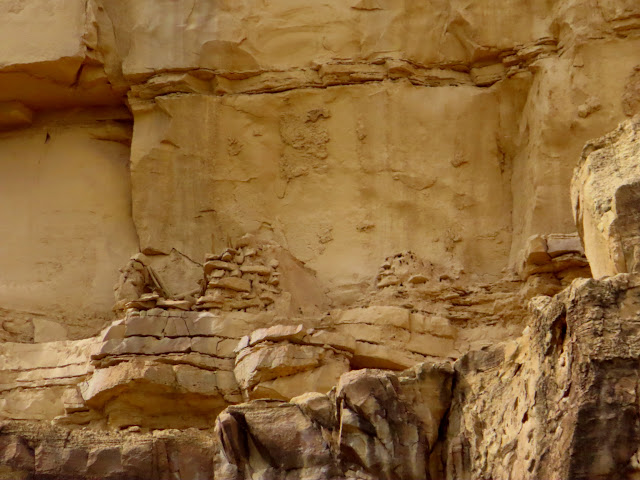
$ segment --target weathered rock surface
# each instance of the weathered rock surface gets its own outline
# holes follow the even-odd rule
[[[344,375],[339,382],[338,389],[328,394],[305,394],[290,401],[260,400],[227,408],[217,418],[214,430],[199,430],[194,428],[149,430],[138,426],[122,425],[120,431],[71,430],[58,426],[30,423],[5,422],[0,433],[0,478],[66,478],[89,479],[97,478],[154,480],[161,479],[195,480],[217,478],[225,479],[308,478],[324,479],[335,478],[430,479],[428,459],[433,447],[441,420],[450,403],[453,369],[447,364],[421,364],[408,371],[397,373],[374,370],[360,370]],[[193,415],[192,405],[182,405],[183,415]]]
[[[212,436],[195,428],[183,430],[158,430],[153,433],[139,431],[132,429],[117,432],[70,430],[53,426],[37,425],[30,423],[5,423],[0,436],[2,465],[0,469],[0,478],[10,480],[25,479],[56,479],[165,480],[173,479],[188,480],[201,480],[213,478],[213,462],[214,446]]]
[[[212,428],[216,415],[226,406],[257,398],[290,399],[308,392],[326,393],[333,388],[344,373],[366,367],[401,370],[429,359],[450,360],[459,356],[453,344],[458,331],[443,319],[429,318],[398,307],[374,307],[335,312],[320,319],[308,318],[301,324],[292,323],[259,328],[276,322],[274,313],[219,312],[215,313],[156,308],[131,312],[122,320],[115,321],[98,336],[91,339],[30,344],[0,343],[3,356],[0,366],[0,414],[8,418],[31,420],[53,420],[59,424],[122,427],[133,425],[149,428]]]
[[[575,217],[592,267],[595,278],[623,273],[637,272],[640,267],[640,252],[636,252],[640,243],[638,233],[640,221],[640,116],[636,116],[621,125],[613,132],[586,145],[573,179],[572,188],[572,197]]]
[[[119,110],[70,112],[58,119],[55,115],[42,118],[32,128],[0,134],[0,188],[3,200],[0,207],[0,229],[2,244],[0,251],[0,303],[7,314],[1,314],[3,338],[12,341],[34,341],[33,328],[41,320],[57,323],[65,330],[58,340],[84,338],[94,335],[112,315],[113,298],[112,287],[118,277],[118,269],[137,248],[135,227],[131,219],[130,182],[128,168],[129,148],[113,139],[110,128],[123,130],[130,139],[129,112]]]
[[[0,463],[0,478],[64,480],[345,479],[640,479],[637,384],[637,169],[640,96],[640,7],[637,0],[498,1],[302,0],[218,0],[0,0]],[[600,137],[628,117],[634,117],[606,137]],[[582,154],[569,197],[572,171]]]
[[[511,342],[465,355],[456,364],[456,388],[447,431],[446,450],[447,478],[514,478],[603,479],[634,478],[638,470],[635,455],[639,437],[637,392],[639,360],[637,319],[639,286],[636,276],[622,274],[603,280],[576,280],[570,287],[554,298],[538,297],[532,301],[532,321],[523,337]]]
[[[309,394],[292,399],[290,403],[271,401],[257,401],[229,408],[219,416],[216,426],[218,449],[215,468],[216,478],[230,479],[267,478],[299,478],[322,479],[333,478],[420,479],[431,478],[429,456],[437,439],[440,422],[449,405],[453,370],[448,364],[421,364],[413,369],[398,374],[377,370],[358,370],[342,375],[336,389],[327,395]],[[425,394],[418,403],[414,401]]]
[[[283,2],[256,6],[249,1],[175,4],[163,1],[67,0],[55,7],[39,0],[9,2],[1,6],[0,95],[0,152],[3,157],[5,207],[0,214],[6,246],[1,255],[0,298],[13,317],[27,317],[0,330],[3,339],[33,342],[33,320],[40,316],[63,326],[57,337],[78,338],[94,334],[109,320],[109,288],[129,256],[140,250],[158,256],[174,254],[201,263],[205,253],[229,247],[248,232],[283,246],[293,259],[316,273],[305,281],[323,295],[306,298],[295,309],[322,302],[325,291],[337,307],[367,300],[367,288],[382,258],[409,249],[425,261],[441,264],[468,288],[500,280],[504,269],[517,266],[530,236],[574,232],[566,191],[575,159],[586,140],[613,128],[620,120],[635,113],[637,101],[638,8],[633,1],[556,2],[467,4],[464,0],[428,6],[392,1],[331,1],[322,6]],[[400,284],[390,274],[376,284],[392,289]],[[10,188],[23,178],[42,180],[25,188]],[[169,285],[172,296],[188,293],[181,285]],[[184,270],[170,282],[187,281]],[[85,158],[93,176],[82,174]],[[409,284],[422,285],[420,276]]]

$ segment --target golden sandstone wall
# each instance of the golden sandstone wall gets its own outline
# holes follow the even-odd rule
[[[571,196],[571,181],[585,144],[640,112],[640,4],[635,0],[323,0],[0,0],[0,347],[5,358],[0,375],[0,414],[10,429],[0,474],[39,478],[160,478],[167,471],[183,478],[284,478],[290,469],[302,478],[376,478],[376,465],[385,465],[379,478],[478,478],[481,474],[530,478],[544,471],[525,460],[545,449],[492,451],[486,438],[470,446],[473,402],[451,388],[451,375],[469,379],[470,392],[486,367],[510,369],[518,354],[498,358],[519,338],[521,353],[530,343],[541,367],[526,372],[534,378],[565,374],[548,365],[534,326],[553,322],[538,300],[527,314],[527,302],[538,295],[554,296],[577,278],[634,272],[634,215],[622,213],[635,204],[633,195],[618,199],[619,185],[632,176],[633,148],[605,155],[608,168],[630,172],[605,188],[599,183],[607,169],[587,155],[605,145],[637,141],[630,133],[595,142],[583,154]],[[302,465],[275,451],[296,452],[296,440],[282,446],[263,429],[279,415],[246,400],[277,398],[283,411],[296,404],[304,414],[294,428],[318,436]],[[397,411],[384,428],[394,429],[410,417],[419,425],[416,451],[377,432],[383,448],[359,445],[364,423],[379,425],[360,394]],[[154,438],[175,453],[191,441],[200,446],[183,458],[203,458],[204,470],[194,473],[176,459],[161,463]],[[67,427],[80,435],[65,461],[51,458]],[[400,471],[396,461],[407,456],[432,458]],[[429,387],[448,391],[448,401],[425,400]],[[153,444],[151,464],[129,450]],[[327,439],[348,424],[356,438]],[[506,463],[502,471],[489,468],[496,455]],[[237,446],[241,444],[260,444],[260,455]],[[539,432],[549,425],[546,414],[537,417]],[[223,447],[206,434],[214,425]],[[54,419],[59,431],[39,432]],[[311,391],[323,397],[291,400]],[[621,207],[606,210],[612,195]],[[452,414],[442,420],[453,394]]]
[[[150,253],[168,253],[174,248],[197,262],[249,231],[278,242],[315,272],[334,302],[354,302],[386,256],[409,249],[424,259],[490,282],[502,276],[520,261],[520,253],[530,235],[574,232],[567,186],[584,141],[609,130],[637,109],[636,3],[628,2],[408,2],[391,1],[315,2],[70,2],[2,2],[1,80],[3,173],[4,206],[1,297],[7,308],[41,314],[82,336],[80,325],[98,327],[91,319],[108,315],[110,290],[119,269],[138,248]]]

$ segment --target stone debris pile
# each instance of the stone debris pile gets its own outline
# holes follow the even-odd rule
[[[157,257],[165,259],[166,255],[147,255],[140,253],[133,256],[122,270],[120,280],[114,288],[116,300],[114,311],[120,314],[155,309],[185,311],[206,311],[210,310],[255,312],[270,309],[281,295],[279,260],[266,258],[263,246],[249,246],[248,241],[235,248],[228,248],[219,254],[207,254],[203,265],[190,263],[187,267],[181,267],[180,275],[188,269],[187,281],[177,285],[181,292],[175,293],[167,286],[167,282],[174,271],[168,271],[169,278],[165,279],[153,265]],[[200,269],[199,279],[193,281],[193,268]]]
[[[196,302],[195,309],[200,310],[216,309],[226,311],[240,310],[247,311],[253,311],[264,310],[275,303],[277,296],[281,294],[280,281],[279,262],[274,259],[268,261],[264,259],[260,248],[254,248],[247,245],[237,248],[228,248],[218,255],[208,254],[203,268],[206,282],[206,291]]]
[[[148,256],[142,253],[138,253],[132,257],[124,268],[120,270],[122,275],[114,288],[116,301],[114,308],[116,312],[147,310],[155,308],[167,309],[190,310],[195,303],[195,297],[201,291],[201,287],[193,288],[186,292],[172,293],[152,265],[152,256]]]

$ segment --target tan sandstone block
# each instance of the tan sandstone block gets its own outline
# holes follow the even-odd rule
[[[374,368],[396,370],[404,370],[424,361],[424,357],[419,355],[384,345],[379,345],[358,341],[357,340],[355,352],[351,361],[353,367],[360,368]]]
[[[249,399],[272,398],[287,400],[308,392],[327,393],[336,385],[343,374],[349,371],[349,363],[347,359],[343,358],[337,358],[311,370],[258,383],[258,384],[247,392]]]
[[[410,311],[404,308],[388,306],[377,306],[373,307],[359,308],[344,311],[337,315],[336,324],[369,324],[381,326],[392,326],[405,329],[409,329],[410,325]]]
[[[126,330],[125,335],[126,337],[139,336],[149,336],[162,337],[163,332],[167,323],[168,318],[154,315],[148,315],[144,316],[127,317],[126,324]]]

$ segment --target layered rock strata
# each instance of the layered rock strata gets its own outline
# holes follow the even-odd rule
[[[459,354],[455,328],[442,319],[425,317],[397,307],[371,307],[334,313],[318,320],[308,319],[304,323],[258,327],[279,322],[274,314],[188,312],[155,308],[147,311],[134,312],[105,329],[99,337],[80,341],[52,342],[34,345],[4,343],[1,375],[0,412],[7,418],[30,420],[52,420],[57,424],[105,426],[120,428],[135,425],[147,428],[212,427],[217,414],[228,405],[255,398],[275,398],[285,400],[310,392],[324,393],[336,385],[341,375],[351,370],[368,367],[401,370],[429,359],[455,359]]]
[[[635,0],[401,2],[397,0],[304,1],[12,0],[0,4],[0,479],[230,479],[610,479],[639,477],[637,383],[637,187],[640,8]],[[634,117],[602,138],[626,117]]]
[[[0,106],[3,208],[0,218],[7,247],[1,253],[2,339],[22,341],[78,339],[96,334],[110,318],[110,289],[128,258],[140,250],[166,265],[178,254],[200,263],[207,252],[224,250],[248,232],[281,245],[314,272],[321,289],[338,308],[366,300],[368,283],[384,258],[409,250],[425,261],[442,265],[468,288],[505,281],[511,268],[518,266],[530,236],[575,233],[566,195],[574,162],[585,142],[611,129],[622,119],[637,112],[638,9],[633,1],[563,2],[409,5],[393,0],[330,2],[324,5],[238,2],[126,2],[118,0],[67,0],[54,7],[44,0],[1,5]],[[23,179],[32,179],[25,188],[15,188]]]
[[[429,457],[438,436],[438,426],[450,403],[452,369],[449,365],[421,364],[402,373],[374,370],[359,370],[341,376],[337,389],[328,394],[307,393],[290,401],[262,400],[227,408],[217,419],[213,435],[195,429],[141,431],[140,427],[133,427],[117,432],[68,430],[53,426],[6,423],[0,433],[2,449],[2,478],[40,478],[179,479],[190,480],[212,478],[233,479],[256,478],[382,478],[423,479],[436,465],[430,465]]]

